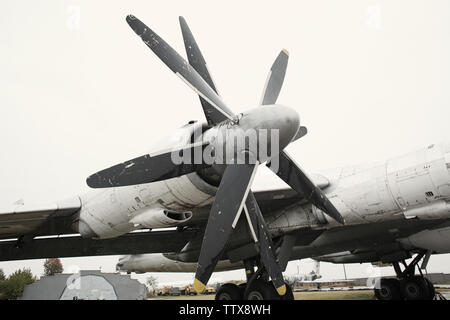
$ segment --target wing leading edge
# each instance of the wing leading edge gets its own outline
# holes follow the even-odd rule
[[[0,209],[0,239],[16,237],[28,234],[37,234],[41,228],[51,224],[49,220],[56,218],[67,218],[78,212],[81,208],[81,201],[78,196],[73,198],[47,205],[36,206],[26,205],[18,205],[8,208]],[[64,233],[64,230],[54,230],[55,233]]]

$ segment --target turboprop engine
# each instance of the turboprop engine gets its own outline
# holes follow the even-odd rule
[[[188,145],[165,152],[149,153],[100,171],[88,177],[86,181],[91,188],[103,188],[133,186],[176,178],[212,167],[221,177],[209,215],[200,252],[194,284],[194,288],[198,293],[203,291],[225,248],[226,244],[243,210],[253,238],[259,249],[261,263],[271,279],[274,287],[279,295],[286,295],[286,289],[281,270],[277,262],[271,237],[268,233],[267,226],[251,189],[254,176],[259,165],[264,162],[277,175],[307,200],[339,223],[344,224],[344,219],[325,195],[290,157],[284,150],[291,142],[306,134],[306,127],[300,127],[299,115],[293,109],[276,103],[284,78],[289,55],[287,50],[282,50],[273,64],[258,107],[243,113],[236,114],[226,105],[218,94],[200,51],[184,19],[179,17],[189,61],[184,60],[175,50],[151,29],[132,14],[125,19],[129,25],[154,54],[175,74],[185,82],[199,95],[209,129],[205,130],[204,137]]]

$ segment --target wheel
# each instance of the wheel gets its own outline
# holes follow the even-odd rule
[[[263,281],[262,279],[257,279],[248,284],[244,294],[244,300],[280,300],[280,297],[277,292],[272,283]]]
[[[242,300],[243,298],[243,294],[242,289],[237,286],[237,285],[231,283],[227,283],[223,285],[222,285],[217,292],[215,298],[215,300]]]
[[[415,276],[414,277],[406,279],[402,282],[401,286],[401,290],[403,297],[407,300],[427,300],[430,296],[430,292],[428,283],[423,276]]]
[[[435,289],[433,284],[429,279],[424,277],[424,280],[427,282],[429,290],[429,295],[427,300],[433,300],[435,296]]]
[[[381,279],[378,285],[378,283],[377,283],[374,290],[376,296],[378,300],[392,301],[393,300],[401,300],[402,296],[400,288],[400,284],[399,280],[395,279]]]

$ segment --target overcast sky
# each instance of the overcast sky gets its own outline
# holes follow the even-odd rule
[[[126,14],[133,14],[152,28],[179,52],[185,54],[178,22],[179,14],[185,17],[207,61],[216,85],[226,104],[236,113],[257,106],[271,64],[282,48],[289,49],[290,59],[284,87],[277,102],[294,107],[309,130],[307,136],[287,148],[308,173],[345,165],[385,160],[448,138],[450,113],[450,1],[376,1],[372,0],[270,1],[66,1],[56,0],[28,1],[6,0],[0,6],[0,206],[8,206],[21,197],[28,203],[47,203],[89,191],[84,179],[94,172],[147,152],[151,144],[192,119],[204,119],[197,96],[165,66],[140,40],[125,22]],[[92,257],[86,258],[62,259],[64,266],[77,265],[84,269],[114,270],[117,257]],[[261,167],[254,186],[256,190],[283,186],[279,179]],[[0,267],[9,273],[20,267],[31,267],[34,274],[41,275],[43,260],[13,262],[0,262]],[[429,272],[450,272],[450,256],[431,257]],[[342,265],[322,264],[322,272],[325,278],[344,277]],[[306,261],[289,263],[287,274],[296,274],[298,264],[302,273],[310,272],[312,265]],[[367,265],[347,265],[347,276],[367,276]],[[192,274],[170,275],[159,274],[160,281],[191,281]],[[243,278],[243,271],[216,274],[222,279]]]

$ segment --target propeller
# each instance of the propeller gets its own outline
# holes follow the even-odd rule
[[[180,16],[179,19],[181,29],[184,41],[186,52],[188,59],[189,63],[215,92],[218,93],[214,83],[210,74],[205,60],[199,48],[191,31],[184,18]],[[221,122],[227,119],[222,113],[216,111],[216,109],[201,96],[199,96],[202,107],[204,111],[205,116],[209,125],[213,125]]]
[[[134,16],[130,15],[126,19],[127,23],[149,48],[178,76],[199,95],[205,116],[212,132],[223,133],[226,137],[240,130],[252,129],[258,131],[276,129],[279,135],[277,152],[272,152],[274,146],[270,142],[271,158],[253,153],[246,144],[234,148],[232,159],[224,164],[225,168],[209,216],[201,248],[193,287],[199,292],[203,291],[217,263],[224,255],[227,242],[241,215],[244,211],[255,242],[259,250],[260,260],[269,275],[276,290],[281,295],[286,294],[286,287],[273,245],[271,236],[255,198],[251,190],[253,179],[260,163],[273,160],[273,157],[280,157],[280,166],[275,173],[295,190],[303,195],[327,214],[339,221],[344,221],[332,204],[299,167],[283,150],[288,144],[306,135],[307,129],[299,124],[298,114],[290,108],[275,104],[281,90],[286,71],[289,55],[286,50],[282,50],[273,64],[266,82],[261,100],[261,106],[237,116],[229,109],[218,94],[202,54],[184,18],[179,18],[189,63],[185,60],[151,29]],[[147,183],[176,177],[219,164],[216,157],[213,164],[193,161],[189,163],[176,164],[171,159],[173,152],[163,152],[142,156],[98,172],[87,179],[88,185],[95,188],[102,188]],[[216,150],[225,149],[226,141],[221,144],[214,139],[193,143],[174,152],[202,152],[208,147],[212,147]],[[269,143],[257,138],[258,149],[269,147]],[[242,155],[246,161],[242,164],[235,160]]]
[[[257,240],[256,243],[257,243],[261,260],[267,271],[279,295],[284,295],[286,292],[286,287],[278,260],[275,254],[275,250],[270,233],[253,193],[250,191],[244,208],[248,222],[251,226]]]
[[[236,164],[228,165],[221,180],[217,193],[210,212],[203,240],[194,282],[194,289],[198,292],[203,292],[208,281],[215,267],[223,252],[230,235],[235,226],[244,206],[248,193],[259,163],[253,164]]]
[[[284,150],[278,156],[278,170],[273,171],[294,190],[301,194],[309,201],[339,223],[344,224],[344,220],[337,210],[321,190],[312,181],[306,174]],[[271,104],[275,104],[281,90],[284,80],[289,57],[288,51],[284,48],[278,56],[272,66],[265,85],[261,102],[261,105]],[[301,127],[292,141],[294,141],[307,134],[307,127]],[[270,160],[266,165],[272,169]]]
[[[284,48],[279,54],[273,64],[271,68],[264,87],[260,105],[268,105],[275,104],[281,90],[284,80],[286,72],[289,56],[289,52]]]
[[[310,202],[324,212],[329,216],[341,224],[345,223],[344,219],[338,211],[325,195],[320,188],[318,188],[306,174],[284,150],[279,155],[279,160],[278,170],[274,172],[293,189],[306,198]],[[268,161],[267,166],[272,169]]]
[[[153,153],[144,155],[100,171],[88,177],[86,181],[88,185],[93,188],[103,188],[134,185],[155,182],[185,175],[208,167],[209,165],[205,163],[198,164],[195,158],[195,154],[203,154],[204,149],[210,144],[206,142],[201,142],[185,146],[181,148],[168,151]],[[183,163],[177,164],[172,161],[172,157],[174,153],[184,157],[189,156],[190,161],[184,161]]]
[[[234,115],[232,111],[228,108],[217,94],[189,63],[188,63],[171,47],[160,37],[153,31],[138,19],[132,15],[128,15],[126,20],[129,25],[134,31],[151,50],[179,77],[185,82],[205,100],[219,112],[223,114],[224,119],[232,119]]]

